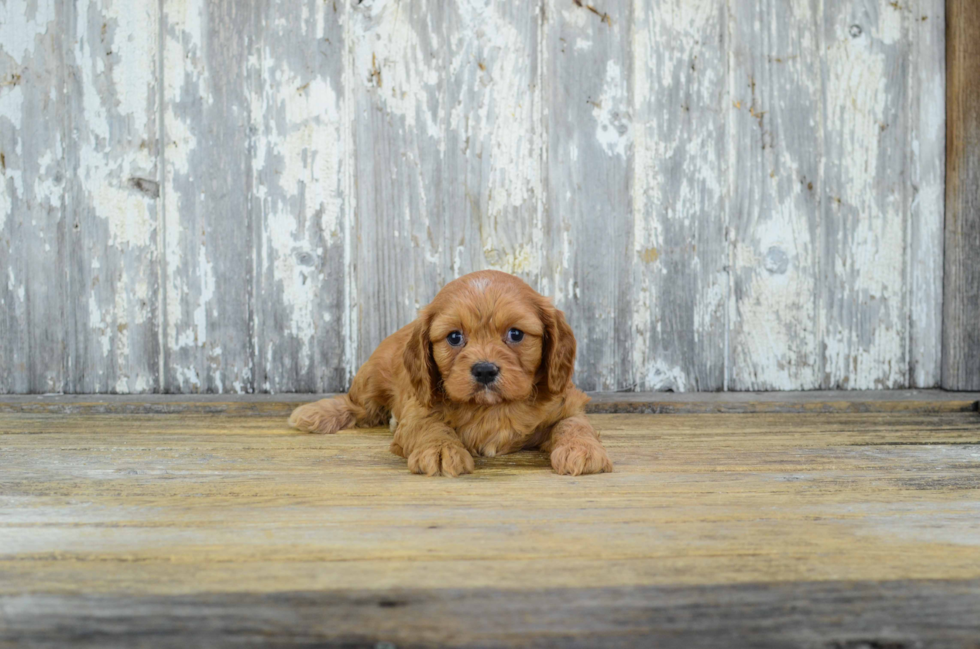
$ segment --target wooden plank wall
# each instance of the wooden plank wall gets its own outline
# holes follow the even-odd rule
[[[94,0],[0,1],[0,393],[341,391],[381,338],[405,324],[446,280],[486,266],[519,274],[565,309],[579,337],[577,383],[588,390],[754,390],[930,387],[939,385],[942,354],[945,13],[944,0],[762,0],[539,0],[535,2],[354,0]]]
[[[980,390],[980,42],[976,36],[980,31],[980,4],[966,0],[949,0],[947,4],[949,19],[946,44],[949,83],[947,88],[948,124],[945,242],[945,287],[943,323],[942,387],[949,389]]]

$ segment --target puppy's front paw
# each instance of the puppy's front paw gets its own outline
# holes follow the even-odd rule
[[[288,421],[290,426],[304,432],[324,434],[331,434],[354,425],[354,417],[347,405],[338,399],[325,399],[298,407],[292,413]]]
[[[561,475],[569,475],[574,476],[607,472],[612,472],[613,466],[605,450],[598,441],[592,440],[577,439],[554,448],[551,454],[551,464],[555,472]]]
[[[457,477],[462,474],[472,473],[475,467],[473,458],[461,444],[441,444],[426,447],[416,450],[408,456],[408,467],[411,472],[431,476],[441,475],[453,477]]]

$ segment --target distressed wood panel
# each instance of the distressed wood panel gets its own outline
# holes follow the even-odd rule
[[[733,194],[738,197],[734,208],[733,281],[730,388],[739,389],[881,388],[936,385],[939,344],[935,334],[940,302],[937,229],[943,215],[935,194],[942,177],[941,109],[935,92],[942,87],[942,65],[931,21],[942,21],[941,3],[924,0],[912,4],[836,2],[829,4],[800,2],[738,7],[734,16],[737,42],[731,47],[736,75],[732,82],[734,118]],[[744,68],[748,51],[752,67]]]
[[[821,37],[826,54],[821,60],[825,82],[822,234],[821,341],[824,348],[822,388],[890,388],[909,384],[908,334],[907,248],[911,193],[907,149],[910,118],[908,113],[909,43],[905,36],[910,15],[909,5],[838,0],[826,3]]]
[[[354,139],[356,208],[356,290],[352,292],[361,326],[353,339],[359,366],[385,337],[415,318],[417,309],[427,303],[444,283],[471,270],[492,267],[519,273],[534,281],[539,261],[541,235],[537,205],[540,183],[536,133],[537,9],[534,5],[481,1],[442,4],[371,1],[351,5],[351,103]]]
[[[19,647],[146,647],[182,647],[200,645],[218,649],[254,644],[267,645],[273,636],[280,647],[337,647],[444,646],[481,648],[600,649],[646,646],[662,649],[727,649],[734,645],[758,647],[826,647],[856,649],[865,647],[963,649],[974,647],[977,634],[976,610],[980,607],[980,580],[953,579],[880,582],[854,580],[696,586],[531,589],[479,588],[319,591],[313,590],[270,593],[197,593],[179,596],[54,594],[0,596],[0,603],[9,613],[0,641]]]
[[[909,251],[907,285],[910,316],[909,329],[909,387],[928,388],[939,386],[941,376],[943,280],[944,253],[943,246],[945,155],[945,31],[946,27],[945,0],[917,0],[909,4],[908,37],[911,49],[909,84],[910,117],[908,146],[910,173]]]
[[[821,209],[822,116],[823,92],[821,81],[821,5],[817,0],[792,2],[768,0],[756,3],[730,3],[732,32],[729,115],[730,125],[730,170],[728,180],[730,196],[732,293],[730,303],[730,388],[735,390],[810,389],[820,386],[822,349],[819,328],[821,309],[819,300],[822,214]]]
[[[726,321],[729,289],[727,267],[727,167],[727,3],[721,0],[661,0],[634,3],[633,36],[635,155],[633,174],[633,253],[629,261],[633,269],[631,359],[634,386],[641,390],[720,390],[725,387]]]
[[[565,309],[580,339],[576,381],[586,389],[706,390],[931,387],[941,377],[945,1],[869,2],[674,0],[537,0],[533,3],[273,0],[247,3],[168,0],[12,3],[2,2],[0,62],[0,392],[262,392],[341,390],[380,340],[410,320],[447,280],[486,266],[519,274]],[[946,300],[947,324],[974,341],[971,293],[961,302]],[[945,246],[973,241],[970,227],[952,216]],[[949,344],[945,361],[974,377],[972,357]],[[969,271],[949,262],[946,281],[964,283]]]
[[[358,367],[383,339],[414,318],[418,308],[428,302],[447,279],[445,250],[442,239],[444,218],[441,201],[445,103],[443,88],[445,65],[442,25],[446,10],[443,3],[370,1],[351,6],[351,69],[356,198],[356,266],[355,291],[359,328],[352,342]]]
[[[251,187],[249,208],[254,226],[255,273],[252,324],[256,392],[316,392],[344,387],[347,380],[347,339],[352,325],[345,279],[348,274],[347,236],[350,214],[347,180],[348,143],[344,109],[345,83],[344,23],[347,3],[316,0],[279,0],[254,4],[254,34],[249,45]]]
[[[252,180],[249,129],[251,123],[247,68],[254,3],[229,0],[163,0],[163,64],[164,212],[163,235],[165,319],[163,336],[164,392],[242,392],[254,390],[253,346],[249,331],[253,306],[254,258],[252,217],[249,208]]]
[[[68,295],[68,269],[63,262],[69,254],[66,190],[71,172],[65,161],[67,143],[64,132],[66,112],[64,51],[68,42],[63,3],[40,0],[27,7],[22,3],[9,0],[0,4],[0,270],[0,392],[59,392],[66,389],[66,318]]]
[[[942,383],[947,390],[960,387],[980,389],[980,125],[980,40],[976,37],[980,29],[980,6],[968,0],[949,0],[947,4],[947,132],[947,154],[945,242],[945,275],[943,317]]]
[[[67,92],[69,100],[67,161],[71,168],[67,212],[70,253],[68,263],[71,290],[68,302],[68,373],[66,391],[83,393],[159,391],[159,306],[158,210],[161,195],[158,174],[158,105],[159,3],[155,0],[107,0],[103,2],[65,3],[70,46],[66,58],[70,67]]]
[[[545,145],[546,212],[556,305],[565,312],[578,340],[575,383],[585,390],[632,389],[631,353],[633,301],[631,261],[633,257],[631,175],[633,156],[632,58],[630,53],[631,3],[626,0],[607,0],[594,6],[583,0],[547,0],[542,48],[547,141]]]

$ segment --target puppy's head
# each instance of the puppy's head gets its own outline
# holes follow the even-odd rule
[[[498,271],[482,271],[464,276],[446,285],[420,315],[414,326],[404,353],[404,362],[419,400],[429,406],[435,395],[442,395],[452,402],[492,405],[504,402],[526,400],[537,392],[560,393],[569,385],[574,365],[576,342],[562,312],[518,278]]]

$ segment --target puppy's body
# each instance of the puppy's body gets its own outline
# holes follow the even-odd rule
[[[575,354],[575,338],[560,312],[518,278],[497,271],[480,271],[448,283],[415,321],[385,339],[355,376],[349,394],[302,406],[292,413],[289,424],[307,432],[330,433],[352,426],[383,426],[393,416],[396,423],[391,451],[407,459],[410,470],[430,475],[457,475],[473,471],[472,455],[492,456],[535,447],[549,452],[556,472],[575,475],[612,470],[611,464],[584,412],[588,398],[570,382]]]

